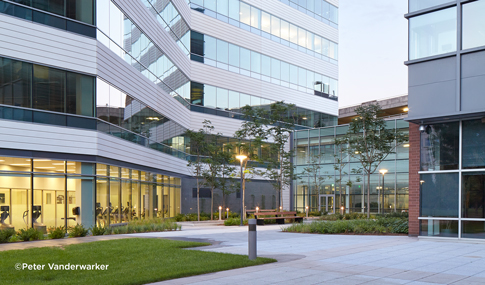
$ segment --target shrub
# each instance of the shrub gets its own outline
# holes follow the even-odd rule
[[[173,219],[161,219],[153,219],[130,221],[126,226],[108,227],[101,228],[99,227],[93,227],[92,229],[93,235],[98,235],[105,234],[103,235],[118,234],[124,234],[137,233],[152,232],[171,231],[180,230],[181,226],[175,223]]]
[[[14,229],[3,229],[5,230],[0,230],[0,243],[8,243],[11,238],[11,237],[16,235],[16,233]]]
[[[349,233],[355,233],[359,234],[368,233],[374,234],[389,233],[408,233],[408,222],[406,219],[398,218],[382,218],[375,219],[362,219],[325,221],[316,221],[309,224],[295,224],[287,228],[282,231],[294,232],[328,234]]]
[[[240,218],[230,218],[226,220],[225,219],[224,224],[226,226],[236,226],[240,225]],[[243,220],[243,224],[246,225],[248,224],[248,220]]]
[[[102,227],[95,226],[91,228],[91,232],[93,236],[95,236],[104,235],[107,230],[107,228],[106,227]]]
[[[34,228],[31,228],[27,229],[20,229],[17,234],[19,239],[23,241],[27,241],[42,240],[44,237],[42,232]]]
[[[62,227],[53,227],[49,228],[48,238],[51,239],[61,239],[65,237],[65,228],[61,226]]]
[[[70,238],[75,237],[84,237],[88,234],[89,230],[90,229],[83,228],[85,227],[81,224],[77,224],[69,229],[69,236]]]

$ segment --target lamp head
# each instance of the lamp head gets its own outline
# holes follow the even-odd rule
[[[389,171],[386,169],[380,169],[379,172],[383,175],[387,173]]]
[[[236,158],[242,162],[243,161],[248,158],[247,157],[246,155],[237,155]]]

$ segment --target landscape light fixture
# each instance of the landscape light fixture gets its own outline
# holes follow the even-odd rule
[[[406,106],[403,110],[404,112],[408,112],[409,110],[408,106],[407,108]]]
[[[385,174],[389,171],[386,169],[380,169],[379,172],[380,173],[382,174],[382,189],[381,196],[382,194],[381,199],[381,206],[383,213],[384,211],[384,197],[385,183],[385,179],[384,181]]]
[[[241,173],[240,182],[241,203],[241,213],[240,226],[243,226],[244,205],[243,184],[243,161],[247,159],[248,157],[245,155],[241,154],[236,156],[237,159],[240,160],[240,169]]]

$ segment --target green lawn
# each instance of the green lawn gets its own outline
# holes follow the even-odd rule
[[[261,258],[251,261],[245,256],[185,249],[184,248],[209,245],[202,243],[146,238],[132,238],[116,240],[93,242],[66,246],[62,248],[36,248],[21,250],[15,250],[0,252],[0,284],[41,284],[47,281],[51,284],[141,284],[231,269],[273,262],[276,260],[265,258]],[[78,265],[96,264],[105,264],[109,265],[107,270],[49,270],[49,263]],[[15,270],[16,263],[39,264],[44,264],[44,270]]]

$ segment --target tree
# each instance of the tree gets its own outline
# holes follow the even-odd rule
[[[233,154],[231,153],[232,145],[225,146],[219,143],[219,141],[222,136],[220,133],[214,134],[212,132],[214,128],[210,121],[206,121],[204,125],[206,132],[206,149],[205,156],[202,160],[205,166],[202,172],[202,177],[204,178],[203,185],[209,187],[211,190],[211,220],[213,220],[214,204],[214,189],[221,188],[223,192],[223,198],[224,200],[225,191],[229,190],[231,184],[227,185],[227,179],[232,179],[230,176],[235,169],[229,165],[233,158]]]
[[[207,144],[206,140],[208,131],[209,133],[213,128],[210,121],[204,119],[203,123],[203,127],[196,132],[191,130],[186,130],[185,135],[190,141],[190,153],[196,158],[190,159],[187,165],[189,168],[192,175],[196,178],[197,196],[197,209],[198,221],[200,221],[200,189],[202,174],[204,170],[204,156],[207,151]]]
[[[334,140],[334,170],[336,170],[339,177],[335,179],[335,183],[339,185],[339,195],[340,207],[345,207],[345,203],[342,203],[342,187],[343,177],[349,175],[345,170],[346,166],[349,164],[352,154],[349,148],[349,140],[347,135],[342,137],[336,138]],[[358,169],[352,169],[351,172],[353,174],[360,174],[362,170]],[[351,187],[353,183],[350,178],[345,184],[345,186]],[[357,178],[355,182],[359,182],[361,178]]]
[[[293,155],[293,151],[289,147],[288,143],[291,134],[294,130],[295,124],[288,115],[293,111],[295,105],[288,105],[283,102],[277,102],[269,106],[269,111],[262,108],[254,108],[250,106],[246,106],[242,108],[246,120],[241,126],[234,136],[240,140],[240,152],[248,155],[248,160],[244,161],[246,166],[249,160],[263,162],[268,166],[260,173],[269,179],[279,196],[278,203],[282,206],[282,189],[291,185],[292,180],[296,179],[291,159]],[[258,154],[264,141],[271,141],[266,155]],[[242,143],[242,139],[251,140],[249,146]],[[244,198],[245,183],[243,178],[243,200]]]
[[[363,171],[367,178],[367,217],[370,218],[370,177],[378,168],[382,161],[386,159],[389,154],[393,153],[396,147],[406,141],[405,135],[396,130],[390,130],[386,128],[386,124],[383,118],[379,116],[382,111],[381,107],[377,104],[373,105],[361,106],[355,109],[358,117],[351,121],[347,135],[348,143],[352,156],[356,158],[360,162]]]
[[[326,173],[328,172],[322,173],[326,175],[322,175],[320,161],[322,157],[322,154],[311,153],[307,162],[307,166],[303,168],[303,170],[300,174],[301,177],[308,177],[310,180],[309,186],[313,187],[316,191],[316,193],[321,194],[320,190],[327,178],[331,178]],[[300,182],[305,183],[305,180]]]

